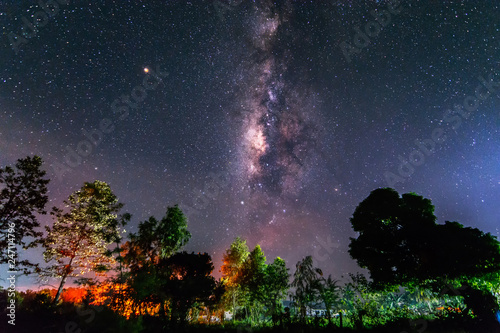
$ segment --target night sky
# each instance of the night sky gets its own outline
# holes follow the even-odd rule
[[[185,250],[208,253],[214,258],[216,277],[225,250],[237,235],[246,239],[250,249],[260,243],[269,261],[280,255],[292,272],[297,261],[312,254],[317,266],[336,277],[361,270],[347,253],[349,237],[356,237],[348,221],[356,206],[376,188],[390,186],[400,193],[415,192],[432,200],[439,223],[450,220],[500,235],[500,3],[496,1],[383,1],[240,1],[59,1],[57,7],[42,8],[33,1],[0,1],[0,166],[14,164],[17,159],[36,154],[43,158],[50,182],[49,207],[57,206],[86,181],[105,180],[133,216],[127,231],[135,232],[137,224],[152,215],[161,218],[168,207],[177,204],[186,212],[192,237]],[[41,249],[20,254],[41,262]],[[18,288],[33,283],[26,277],[18,283]],[[49,215],[41,217],[42,224],[52,223]]]

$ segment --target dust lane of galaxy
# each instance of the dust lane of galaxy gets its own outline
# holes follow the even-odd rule
[[[315,166],[318,162],[318,147],[323,130],[317,108],[320,104],[314,93],[307,83],[292,84],[288,78],[287,57],[293,57],[290,50],[280,50],[277,44],[293,33],[289,21],[293,15],[290,2],[283,2],[279,8],[273,1],[261,1],[256,4],[248,18],[248,51],[249,57],[240,70],[247,77],[239,90],[243,92],[237,100],[234,107],[240,107],[241,126],[238,130],[240,141],[236,143],[238,184],[241,191],[240,196],[244,198],[240,218],[248,227],[248,236],[252,242],[268,246],[283,239],[298,239],[305,231],[297,232],[303,228],[321,232],[321,225],[315,225],[307,222],[311,213],[300,204]]]

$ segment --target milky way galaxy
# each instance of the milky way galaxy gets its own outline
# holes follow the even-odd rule
[[[253,231],[261,236],[260,242],[271,242],[275,235],[271,228],[286,228],[290,230],[300,219],[301,210],[293,209],[301,206],[297,203],[302,192],[310,179],[310,175],[318,161],[318,147],[323,129],[318,120],[320,116],[316,108],[319,102],[311,88],[304,82],[291,82],[287,59],[292,56],[290,50],[282,49],[283,42],[293,33],[289,20],[293,14],[289,2],[278,6],[271,1],[263,1],[254,6],[247,18],[248,28],[246,37],[248,41],[248,58],[243,62],[239,72],[244,74],[245,79],[240,88],[241,93],[235,107],[241,107],[241,124],[237,146],[239,160],[237,164],[240,185],[245,199],[245,208],[241,218],[250,222]],[[295,216],[289,217],[292,209]]]

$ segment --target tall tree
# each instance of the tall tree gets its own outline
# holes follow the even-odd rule
[[[187,228],[187,219],[179,207],[177,205],[167,208],[165,216],[159,220],[152,216],[147,220],[140,223],[138,227],[138,232],[129,234],[129,240],[122,246],[123,256],[123,263],[128,272],[128,277],[127,286],[130,290],[133,297],[134,302],[139,305],[147,303],[152,303],[159,304],[162,311],[159,313],[166,318],[167,316],[166,310],[169,297],[163,290],[158,291],[158,286],[162,286],[162,280],[170,274],[168,270],[164,271],[167,266],[158,264],[169,258],[183,247],[189,240],[191,235]]]
[[[65,205],[69,208],[69,212],[54,208],[52,213],[56,219],[52,227],[46,227],[47,235],[43,240],[43,246],[45,247],[44,256],[45,261],[52,264],[44,272],[61,279],[54,303],[57,303],[67,278],[80,276],[90,271],[101,272],[109,267],[114,262],[107,254],[108,246],[119,237],[120,229],[116,213],[122,208],[123,204],[119,203],[117,198],[106,183],[101,181],[95,181],[91,183],[86,182],[82,188],[69,196],[68,200],[64,201]]]
[[[250,310],[252,321],[257,321],[263,309],[262,302],[264,295],[263,287],[266,267],[266,258],[259,244],[250,252],[243,264],[240,282],[242,288],[248,296],[247,306]]]
[[[244,289],[241,286],[243,266],[249,254],[249,250],[245,240],[237,237],[223,255],[223,263],[221,267],[222,276],[226,284],[226,298],[231,304],[233,316],[233,321],[235,318],[235,314],[236,308],[242,298]]]
[[[286,298],[287,293],[289,286],[289,279],[290,275],[288,272],[285,261],[278,256],[274,261],[265,268],[264,278],[262,285],[262,294],[263,302],[268,309],[272,317],[274,324],[276,324],[277,318],[281,317],[282,311],[282,300]]]
[[[38,238],[44,235],[39,231],[34,230],[40,225],[37,220],[35,214],[46,214],[45,207],[48,200],[47,191],[47,185],[50,181],[44,178],[46,172],[41,169],[42,163],[42,159],[38,156],[28,157],[23,159],[19,159],[15,165],[15,168],[8,166],[4,168],[0,168],[0,264],[8,263],[9,259],[17,261],[15,250],[16,245],[25,248],[29,248],[35,246],[36,242],[27,240],[28,237]],[[17,263],[26,268],[36,266],[27,260]]]
[[[321,269],[314,267],[312,256],[308,256],[296,264],[296,270],[293,276],[293,280],[291,286],[295,288],[295,301],[299,307],[300,320],[304,321],[307,313],[307,308],[309,305],[317,301],[317,285],[319,278],[323,275]]]
[[[368,269],[375,285],[382,288],[400,284],[429,286],[438,292],[450,284],[459,287],[467,305],[488,325],[495,322],[495,311],[498,311],[498,305],[488,309],[484,309],[484,304],[494,304],[494,297],[489,290],[482,289],[477,281],[486,280],[500,271],[500,244],[496,238],[475,228],[465,227],[459,223],[446,221],[444,225],[436,224],[436,219],[431,201],[413,193],[408,193],[401,196],[393,189],[385,188],[372,191],[370,195],[358,205],[353,214],[351,221],[354,230],[359,233],[357,238],[351,238],[349,254],[360,266]]]

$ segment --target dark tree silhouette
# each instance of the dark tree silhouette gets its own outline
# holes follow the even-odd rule
[[[205,302],[207,313],[207,318],[209,325],[212,320],[212,316],[218,314],[221,322],[223,322],[224,318],[224,309],[222,300],[226,290],[226,287],[223,280],[219,278],[219,280],[215,282],[215,286],[212,293],[209,297]]]
[[[123,256],[123,265],[127,271],[127,284],[128,294],[132,297],[134,304],[141,308],[143,304],[152,303],[160,305],[160,314],[164,320],[167,318],[166,305],[170,296],[158,288],[162,280],[171,273],[165,265],[159,265],[183,247],[189,240],[191,235],[187,228],[187,219],[177,204],[172,207],[168,207],[165,215],[160,221],[152,216],[147,220],[140,223],[138,228],[138,232],[129,235],[129,240],[122,246]]]
[[[171,321],[182,325],[186,322],[188,311],[196,305],[200,305],[209,302],[210,298],[214,293],[216,286],[216,281],[211,275],[214,268],[211,257],[207,253],[199,254],[181,252],[175,254],[168,258],[160,261],[159,265],[161,272],[168,272],[166,276],[162,279],[162,288],[164,293],[169,296],[170,302],[170,307]]]
[[[484,280],[500,271],[500,244],[493,235],[469,227],[465,228],[457,222],[447,222],[443,225],[436,224],[436,219],[431,201],[413,193],[408,193],[401,196],[393,189],[385,188],[372,191],[370,195],[358,205],[351,219],[353,229],[360,234],[357,238],[351,238],[349,254],[357,261],[360,266],[368,269],[375,286],[382,288],[402,284],[413,285],[418,284],[428,286],[435,289],[441,289],[450,284],[462,287],[460,291],[468,305],[485,322],[494,322],[494,314],[498,309],[498,305],[486,310],[481,304],[495,304],[493,295],[485,290],[480,290],[477,280]],[[478,295],[482,295],[483,301],[477,303]]]
[[[29,248],[34,246],[38,243],[34,241],[28,242],[26,238],[38,238],[42,236],[41,232],[35,230],[39,225],[37,220],[35,214],[46,214],[45,207],[48,200],[47,191],[47,185],[50,181],[44,178],[46,172],[41,170],[42,160],[39,156],[28,157],[23,159],[19,159],[15,165],[15,168],[8,166],[4,168],[0,168],[0,264],[8,263],[10,259],[14,269],[23,267],[27,273],[28,267],[37,266],[27,260],[18,262],[16,250],[16,246],[20,246],[24,248]]]
[[[318,282],[323,274],[321,269],[313,267],[313,261],[312,256],[308,256],[296,264],[296,270],[293,276],[293,280],[290,286],[295,288],[295,301],[299,307],[300,320],[304,321],[307,313],[307,308],[310,304],[315,303],[318,297],[317,292],[317,288]]]

